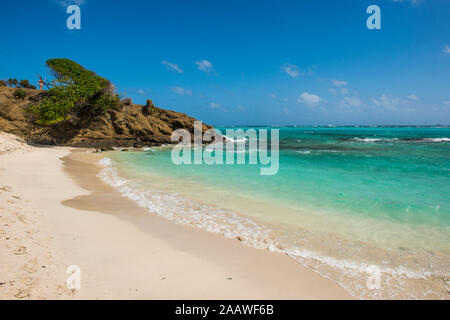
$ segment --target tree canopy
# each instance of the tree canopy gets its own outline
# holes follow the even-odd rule
[[[94,72],[86,69],[74,61],[67,59],[50,59],[46,63],[55,78],[51,83],[48,92],[43,97],[39,103],[32,105],[28,108],[29,112],[35,115],[37,123],[46,125],[55,124],[68,119],[75,114],[79,116],[90,116],[102,113],[119,101],[119,97],[114,92],[114,88],[111,82],[104,78],[99,76]]]

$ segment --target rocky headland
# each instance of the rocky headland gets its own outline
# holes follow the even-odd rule
[[[0,131],[15,134],[31,144],[54,145],[95,148],[103,150],[110,150],[115,147],[128,148],[132,147],[139,148],[171,143],[171,135],[174,130],[182,128],[193,133],[195,119],[185,114],[156,107],[150,101],[145,105],[134,104],[130,99],[124,99],[114,107],[99,115],[82,117],[72,116],[69,120],[50,125],[37,124],[27,112],[28,106],[39,100],[47,92],[31,89],[23,89],[27,95],[19,100],[14,94],[15,88],[7,87],[0,87]],[[203,131],[213,127],[203,124]]]

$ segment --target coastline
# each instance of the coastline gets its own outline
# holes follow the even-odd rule
[[[49,148],[33,148],[25,153],[13,153],[0,156],[1,187],[9,187],[0,196],[11,197],[19,193],[22,202],[28,201],[28,209],[23,206],[21,214],[29,217],[35,210],[39,216],[35,225],[39,235],[50,241],[40,245],[55,259],[47,261],[53,270],[46,276],[32,273],[38,280],[32,283],[16,280],[20,285],[0,286],[0,299],[52,297],[62,299],[352,299],[350,295],[337,284],[302,266],[286,255],[248,247],[233,239],[227,239],[219,235],[176,224],[151,214],[131,200],[124,198],[115,190],[101,181],[96,175],[102,169],[96,163],[96,155],[81,149],[55,147]],[[2,276],[12,278],[17,277],[13,269],[13,265],[35,259],[40,260],[44,257],[29,251],[19,257],[11,253],[12,247],[1,247],[2,260],[7,262]],[[81,269],[81,290],[71,293],[65,286],[66,270],[69,265],[78,265]],[[15,297],[20,286],[28,288],[28,295]],[[7,201],[4,209],[7,219],[14,210]],[[25,242],[19,236],[17,242]],[[24,260],[17,262],[17,257]]]

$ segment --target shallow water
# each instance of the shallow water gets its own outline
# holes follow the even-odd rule
[[[237,237],[245,243],[256,247],[285,252],[301,263],[338,282],[357,298],[449,298],[450,254],[450,128],[419,128],[303,127],[297,128],[289,127],[280,129],[280,159],[279,172],[272,176],[261,176],[259,165],[173,165],[170,148],[153,148],[143,152],[112,152],[101,175],[105,181],[114,185],[125,195],[137,201],[152,212],[182,224],[188,224],[230,237]],[[374,265],[381,271],[380,289],[367,288],[368,267]]]

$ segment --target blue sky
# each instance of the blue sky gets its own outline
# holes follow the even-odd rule
[[[137,104],[151,98],[157,106],[187,113],[213,125],[274,125],[417,124],[450,124],[450,0],[329,0],[266,1],[262,0],[156,1],[79,0],[75,1],[41,0],[2,1],[0,12],[0,26],[3,31],[0,47],[0,78],[25,78],[35,81],[37,73],[46,75],[45,61],[50,58],[70,58],[112,81],[120,94],[132,97]],[[81,9],[81,30],[68,30],[66,24],[68,3],[78,3]],[[368,30],[366,8],[373,3],[381,8],[381,30]]]

